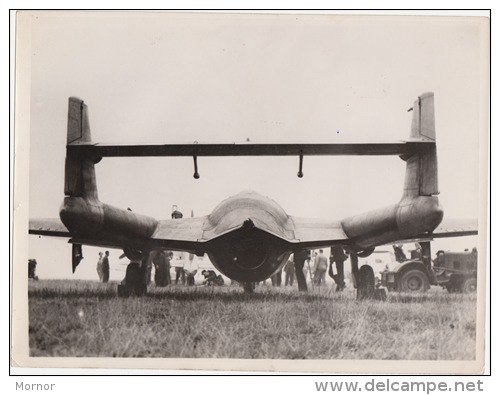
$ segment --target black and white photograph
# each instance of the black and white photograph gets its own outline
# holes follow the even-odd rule
[[[13,291],[12,352],[17,367],[123,368],[222,371],[413,374],[480,374],[485,368],[485,301],[489,294],[487,228],[489,125],[489,18],[477,16],[411,16],[284,12],[18,11],[16,19],[15,161]]]

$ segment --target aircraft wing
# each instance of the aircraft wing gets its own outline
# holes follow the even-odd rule
[[[408,243],[428,241],[438,238],[442,238],[478,235],[478,224],[477,220],[465,219],[444,219],[438,227],[432,233],[418,235],[412,238],[399,240],[389,243],[391,245]]]
[[[29,224],[29,234],[41,235],[45,236],[64,237],[71,237],[70,233],[60,219],[52,218],[45,218],[43,219],[30,219]]]
[[[290,219],[293,224],[295,240],[289,240],[292,244],[306,248],[313,248],[328,247],[337,244],[348,245],[350,242],[341,225],[340,221],[304,218],[300,217],[290,216]]]
[[[290,216],[289,222],[287,228],[282,232],[278,232],[274,229],[272,233],[292,244],[293,246],[302,248],[327,247],[336,244],[349,244],[349,241],[341,226],[340,221],[313,219]],[[201,248],[203,243],[210,241],[214,236],[213,232],[208,221],[208,216],[203,217],[168,220],[160,221],[154,233],[151,237],[153,243],[168,248],[192,251]],[[262,230],[269,230],[262,226]]]
[[[208,222],[208,216],[194,218],[172,219],[158,221],[158,225],[147,243],[154,247],[160,247],[192,252],[203,249],[203,244],[210,240],[211,235],[207,234]],[[293,233],[293,238],[285,237],[285,232],[281,237],[285,239],[295,247],[304,248],[315,248],[328,247],[336,244],[347,245],[351,244],[351,240],[347,237],[339,221],[333,220],[314,219],[290,216],[289,228]],[[476,220],[452,219],[445,219],[432,233],[419,235],[412,238],[395,241],[389,244],[398,244],[451,237],[478,235],[478,225]],[[29,221],[29,234],[58,237],[73,237],[60,219],[47,218],[45,219],[33,219]],[[116,243],[107,243],[111,246]],[[100,242],[106,244],[104,240]]]
[[[207,216],[201,217],[163,220],[158,221],[156,229],[151,237],[151,242],[157,246],[185,251],[195,251],[200,243],[207,241],[204,237],[204,228],[206,228]]]
[[[208,220],[208,215],[203,217],[176,219],[160,220],[152,236],[148,239],[147,244],[153,248],[158,247],[184,251],[192,251],[203,250],[203,245],[213,237]],[[290,243],[295,247],[306,248],[315,248],[326,247],[337,244],[348,245],[349,241],[339,221],[306,218],[291,216],[287,227],[292,232],[279,232],[278,236]],[[29,233],[36,235],[72,238],[72,236],[60,219],[34,219],[29,221]],[[119,247],[114,242],[100,239],[99,244]],[[93,244],[90,240],[86,240],[88,244]]]
[[[437,238],[452,237],[463,236],[478,235],[478,224],[477,220],[457,219],[444,219],[441,223],[431,234],[431,238]]]
[[[163,220],[159,221],[157,226],[151,238],[147,240],[146,244],[153,247],[161,247],[189,251],[194,251],[198,249],[196,244],[203,242],[203,230],[207,216],[206,217]],[[42,219],[30,219],[29,224],[29,234],[44,236],[61,237],[74,238],[74,240],[90,245],[97,245],[118,248],[122,247],[121,244],[114,240],[106,240],[102,238],[98,240],[85,239],[81,240],[76,236],[70,233],[60,219],[50,218],[44,218]]]

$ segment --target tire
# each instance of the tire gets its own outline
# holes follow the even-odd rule
[[[401,277],[399,283],[399,289],[401,292],[416,293],[424,293],[430,288],[428,276],[422,271],[417,269],[413,269],[404,273]]]
[[[474,278],[469,278],[465,280],[462,286],[462,291],[465,293],[476,293],[477,289],[477,280]]]
[[[357,253],[357,256],[362,258],[370,256],[374,251],[375,248],[369,248]]]
[[[375,289],[375,279],[374,272],[371,266],[367,265],[364,265],[359,268],[357,282],[357,299],[359,300],[370,299],[374,299]]]
[[[143,274],[140,265],[136,262],[131,262],[127,267],[126,272],[125,281],[128,286],[134,287],[142,282],[142,276]]]
[[[134,292],[135,296],[141,297],[146,295],[147,289],[147,288],[145,285],[141,284],[137,284],[134,288]]]
[[[465,283],[465,279],[464,277],[459,275],[454,274],[450,276],[449,281],[446,285],[446,289],[447,289],[449,293],[457,293],[462,292],[463,286],[464,281]]]
[[[446,288],[449,293],[455,293],[457,292],[457,288],[455,284],[448,284],[447,283]]]
[[[136,262],[131,262],[127,267],[125,279],[125,284],[122,285],[122,291],[119,286],[119,296],[127,296],[134,295],[140,297],[145,295],[147,291],[147,286],[144,280],[145,276],[144,269]],[[120,295],[120,291],[122,294],[124,295]]]
[[[255,287],[255,283],[253,282],[245,282],[243,283],[244,293],[248,294],[252,294],[254,291]]]
[[[127,286],[123,284],[119,284],[117,290],[117,292],[118,296],[123,298],[131,296],[130,295],[130,288]]]

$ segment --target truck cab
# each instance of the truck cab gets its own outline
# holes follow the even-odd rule
[[[476,292],[477,282],[477,252],[475,249],[471,252],[452,252],[438,251],[436,259],[433,262],[433,267],[438,283],[446,288],[450,292],[465,292],[467,293]]]

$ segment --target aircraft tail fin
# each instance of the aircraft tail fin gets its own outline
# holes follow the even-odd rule
[[[65,165],[65,181],[64,192],[66,196],[72,197],[97,198],[97,190],[94,164],[98,162],[100,158],[93,158],[83,157],[67,150]],[[91,136],[88,115],[87,106],[82,100],[70,96],[68,110],[67,141],[67,146],[71,145],[86,144],[91,143]]]
[[[407,163],[404,192],[404,196],[429,196],[439,194],[438,184],[436,147],[433,144],[432,148],[422,152],[418,152],[405,159]],[[434,93],[426,93],[419,96],[414,103],[413,109],[413,117],[411,127],[410,141],[435,141],[436,137],[435,132],[434,97]]]
[[[414,103],[413,109],[413,115],[410,138],[413,139],[415,138],[420,140],[435,141],[436,138],[435,131],[434,96],[432,92],[421,94]]]

